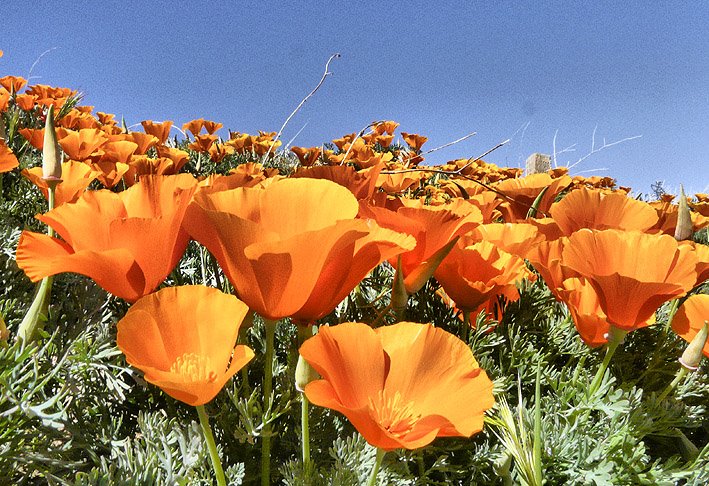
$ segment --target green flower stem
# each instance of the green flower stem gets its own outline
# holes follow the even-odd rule
[[[197,410],[201,427],[207,444],[214,472],[216,477],[217,483],[220,486],[226,486],[226,481],[212,431],[210,426],[208,417],[202,404],[195,407]]]
[[[541,458],[542,442],[541,431],[542,427],[541,410],[541,388],[540,390],[542,362],[538,362],[535,384],[535,400],[534,423],[533,454],[533,460],[535,483],[539,485],[543,485],[543,480]]]
[[[677,298],[672,301],[670,309],[668,311],[667,321],[666,321],[664,330],[667,334],[671,328],[671,324],[674,316],[678,310],[680,298]]]
[[[301,421],[302,443],[302,457],[304,468],[306,468],[310,462],[310,453],[309,430],[309,401],[304,392],[301,395]]]
[[[375,486],[377,482],[376,479],[383,460],[384,454],[385,456],[386,451],[380,448],[377,448],[376,458],[375,463],[370,474],[369,479],[367,483],[368,486]]]
[[[666,387],[658,397],[658,401],[660,401],[667,397],[674,389],[685,377],[688,373],[689,370],[683,366],[681,366],[672,382]]]
[[[619,329],[611,325],[605,357],[589,388],[589,396],[591,396],[597,392],[600,386],[611,359],[619,345],[622,343],[627,332],[621,329]]]
[[[22,341],[26,344],[36,339],[38,331],[43,328],[44,324],[48,318],[53,276],[49,276],[42,279],[39,284],[32,303],[25,316],[19,326],[17,333],[17,339]],[[48,211],[54,210],[56,184],[49,183],[48,186]],[[48,234],[51,238],[55,236],[55,232],[52,227],[48,227]]]
[[[425,465],[424,458],[423,449],[418,449],[416,452],[416,460],[417,460],[419,479],[423,479],[425,475]]]
[[[269,404],[271,399],[272,391],[273,367],[274,350],[275,334],[278,321],[264,319],[264,323],[266,339],[266,343],[264,370],[264,377],[263,392],[264,404]],[[264,486],[270,486],[270,458],[271,436],[271,426],[266,419],[262,431],[261,468],[261,484]],[[270,407],[267,406],[267,415],[270,415]]]

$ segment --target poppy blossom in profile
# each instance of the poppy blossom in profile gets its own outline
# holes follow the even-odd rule
[[[434,275],[443,288],[446,294],[455,302],[456,306],[465,312],[476,312],[487,306],[490,301],[498,296],[503,296],[510,301],[519,300],[519,294],[516,283],[531,275],[522,258],[503,251],[493,244],[486,241],[477,242],[464,235],[457,243],[435,272]]]
[[[138,184],[118,194],[107,190],[85,192],[76,203],[62,205],[36,218],[54,229],[61,239],[23,230],[16,253],[16,262],[33,282],[48,276],[69,272],[87,275],[108,292],[129,301],[134,301],[155,289],[173,269],[183,254],[189,238],[181,229],[182,219],[196,187],[196,181],[190,174],[174,176],[145,176]]]
[[[373,220],[356,219],[359,203],[349,190],[331,181],[302,178],[277,180],[266,187],[240,188],[220,192],[198,191],[186,214],[184,225],[189,234],[213,254],[240,297],[252,309],[268,319],[291,317],[300,321],[309,322],[320,318],[332,311],[367,274],[382,261],[414,247],[413,237],[379,227]]]
[[[143,371],[145,380],[159,387],[166,393],[176,399],[193,406],[203,405],[213,399],[231,377],[253,358],[254,352],[245,345],[236,345],[239,329],[249,308],[235,297],[205,286],[182,286],[165,288],[138,300],[117,324],[117,345],[125,355],[128,363]]]
[[[672,330],[688,342],[691,342],[703,327],[705,323],[709,323],[709,295],[705,294],[696,294],[687,298],[677,311],[672,320]],[[709,359],[709,340],[704,344],[702,352]]]
[[[431,266],[428,262],[435,262],[447,254],[454,239],[470,231],[482,222],[482,215],[477,207],[467,204],[453,204],[437,206],[426,206],[417,202],[415,206],[403,206],[394,211],[381,207],[376,207],[360,202],[360,216],[374,219],[381,226],[398,232],[411,234],[416,240],[416,246],[413,250],[401,254],[401,267],[407,292],[411,294],[419,289],[431,275],[437,265]],[[390,260],[392,266],[397,267],[397,257]]]
[[[61,183],[57,184],[55,188],[55,207],[70,202],[74,202],[80,197],[91,182],[99,176],[99,172],[95,171],[88,165],[80,162],[72,161],[61,163]],[[48,198],[48,187],[47,182],[43,177],[43,171],[42,167],[35,167],[21,171],[23,175],[42,191],[45,198]]]
[[[569,278],[562,283],[562,288],[557,291],[569,310],[577,330],[584,343],[591,347],[597,347],[607,343],[611,326],[600,305],[598,297],[594,288],[582,278]],[[649,320],[637,326],[639,328],[655,324],[654,314]]]
[[[598,296],[601,308],[613,326],[626,331],[630,331],[640,327],[649,320],[662,303],[683,295],[694,286],[697,276],[696,268],[698,259],[689,245],[679,244],[672,236],[615,230],[598,231],[582,229],[570,236],[562,249],[561,264],[585,279],[592,285]]]
[[[0,137],[0,173],[10,171],[19,166],[18,160],[10,148],[6,145],[4,141]]]
[[[649,204],[629,197],[620,193],[613,193],[605,194],[601,191],[582,188],[571,192],[558,202],[553,204],[549,212],[562,231],[567,236],[580,229],[585,228],[601,230],[608,229],[636,230],[645,232],[657,224],[658,220],[657,212]]]
[[[306,385],[304,393],[313,404],[338,411],[345,415],[370,445],[386,450],[401,448],[414,449],[426,446],[437,437],[469,437],[482,430],[485,411],[494,406],[493,383],[478,365],[469,347],[456,336],[427,324],[403,322],[374,329],[362,323],[344,323],[333,327],[323,326],[317,335],[307,340],[300,348],[300,355],[323,377]]]
[[[495,190],[503,194],[502,198],[503,202],[500,207],[506,222],[513,222],[525,219],[535,200],[543,190],[545,191],[537,208],[537,217],[544,216],[549,210],[557,195],[569,186],[572,182],[571,178],[567,175],[554,179],[548,173],[539,173],[517,178],[503,180],[494,186]]]
[[[172,128],[173,122],[171,121],[165,121],[160,123],[147,120],[140,122],[146,134],[154,136],[158,139],[159,144],[164,144],[169,136],[170,129]]]

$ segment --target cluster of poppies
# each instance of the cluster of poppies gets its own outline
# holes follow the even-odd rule
[[[466,327],[480,311],[500,319],[508,302],[519,299],[519,282],[542,278],[556,299],[567,305],[580,336],[590,346],[618,346],[626,333],[653,323],[656,310],[665,302],[685,296],[709,278],[709,247],[692,242],[688,236],[709,226],[709,197],[700,193],[675,205],[670,198],[650,203],[632,198],[610,178],[571,178],[563,168],[523,177],[519,169],[504,169],[480,160],[458,160],[439,167],[423,166],[425,136],[401,132],[405,144],[394,144],[396,122],[374,122],[367,133],[351,134],[333,141],[337,149],[293,147],[287,174],[267,166],[280,144],[275,133],[231,134],[226,141],[216,135],[222,124],[200,119],[182,125],[193,137],[179,142],[168,137],[173,122],[142,122],[143,133],[118,126],[113,116],[80,106],[64,109],[72,91],[34,87],[19,95],[27,82],[9,75],[0,80],[0,171],[14,170],[19,163],[6,140],[6,121],[24,112],[18,119],[38,120],[49,115],[47,128],[13,126],[13,130],[40,151],[59,146],[67,159],[50,182],[41,167],[25,168],[22,173],[48,195],[52,191],[54,208],[36,217],[53,229],[55,235],[23,231],[16,252],[17,263],[32,281],[67,272],[88,276],[110,293],[134,304],[118,325],[118,345],[130,363],[173,398],[198,407],[212,400],[228,380],[255,355],[236,340],[249,310],[262,317],[268,332],[281,319],[318,330],[300,347],[300,355],[318,375],[302,384],[310,402],[342,412],[370,443],[384,450],[422,447],[441,436],[470,436],[483,428],[483,413],[494,405],[491,380],[479,367],[466,341],[431,325],[402,322],[378,327],[360,322],[318,327],[318,321],[332,312],[378,264],[390,265],[395,271],[388,311],[402,316],[409,298],[435,277],[440,298],[455,309]],[[191,238],[208,249],[233,287],[235,296],[204,286],[160,287],[181,259]],[[678,311],[672,325],[677,333],[691,342],[709,319],[709,295],[692,295]],[[237,156],[247,157],[224,174],[204,174],[200,165],[204,159],[220,165]],[[96,178],[105,189],[87,190]],[[701,343],[702,354],[709,357],[709,344]]]

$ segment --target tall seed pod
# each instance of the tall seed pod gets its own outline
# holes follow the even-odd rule
[[[43,171],[43,178],[52,189],[61,181],[62,171],[61,163],[62,161],[62,152],[57,139],[54,117],[54,106],[51,104],[47,112],[45,125],[42,163]]]
[[[687,202],[687,198],[684,192],[682,184],[680,186],[680,196],[677,223],[674,236],[676,240],[681,241],[690,239],[693,232],[693,228],[690,210]]]

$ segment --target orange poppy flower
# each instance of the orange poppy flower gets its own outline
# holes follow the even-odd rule
[[[425,282],[419,282],[419,273],[423,271],[429,261],[455,238],[470,231],[482,221],[482,215],[476,207],[471,205],[462,206],[458,204],[435,206],[425,206],[419,203],[411,207],[402,207],[395,211],[379,207],[374,207],[360,202],[360,217],[372,218],[381,226],[398,232],[411,234],[416,240],[416,247],[411,251],[401,254],[401,267],[407,292],[410,294],[416,291]],[[391,265],[397,267],[397,257],[390,260]]]
[[[174,167],[175,172],[179,172],[180,169],[188,162],[189,158],[189,153],[183,150],[175,148],[164,146],[158,146],[156,150],[157,150],[158,156],[163,158],[167,158],[173,161]]]
[[[0,88],[0,113],[5,112],[9,106],[9,102],[11,95],[8,91],[3,88]]]
[[[196,152],[208,152],[212,146],[218,138],[216,135],[208,134],[203,135],[196,135],[194,142],[190,143],[188,146],[190,149]]]
[[[205,120],[203,125],[205,129],[210,135],[214,133],[223,127],[223,124],[221,123],[208,120]]]
[[[20,128],[19,132],[33,147],[40,151],[43,149],[44,137],[44,128],[40,129]],[[59,133],[57,133],[57,134],[59,138]]]
[[[136,155],[144,155],[152,147],[158,144],[159,140],[155,136],[139,132],[129,132],[131,133],[114,135],[109,138],[113,141],[124,140],[135,142],[138,146],[134,153]]]
[[[169,133],[173,123],[172,121],[165,121],[161,123],[156,123],[152,121],[148,120],[141,121],[141,124],[146,134],[155,136],[158,140],[159,144],[164,144],[168,137],[169,137]]]
[[[603,310],[595,290],[587,281],[581,278],[569,278],[562,283],[562,288],[558,290],[562,300],[567,305],[577,330],[584,343],[591,347],[597,347],[608,343],[608,335],[611,327]],[[654,314],[649,320],[639,324],[638,329],[655,323]]]
[[[512,222],[525,219],[535,200],[543,190],[547,188],[539,204],[537,216],[542,217],[548,212],[557,195],[572,183],[571,178],[566,176],[554,179],[547,173],[540,173],[523,177],[504,180],[495,185],[495,189],[503,194],[501,208],[506,222]]]
[[[61,183],[57,184],[55,190],[55,207],[68,203],[75,202],[83,193],[92,181],[98,177],[99,173],[86,164],[79,162],[69,161],[61,164],[61,173],[62,179]],[[43,167],[35,167],[21,171],[22,175],[32,182],[36,186],[41,190],[45,198],[48,198],[48,188],[46,180],[43,177]]]
[[[545,238],[537,229],[535,225],[523,223],[490,223],[477,226],[471,233],[471,238],[480,241],[487,241],[493,243],[499,248],[507,252],[525,259]]]
[[[183,124],[182,127],[183,131],[188,131],[192,133],[196,137],[201,131],[203,127],[205,121],[203,117],[198,119],[194,119],[190,121]]]
[[[709,322],[709,295],[705,294],[696,294],[687,298],[677,311],[672,320],[672,329],[680,336],[688,342],[691,342],[706,322]],[[709,359],[709,341],[708,339],[703,348],[703,354]]]
[[[560,201],[553,204],[549,212],[565,235],[569,235],[582,228],[602,230],[607,229],[614,229],[646,231],[653,227],[658,221],[657,212],[647,203],[629,197],[620,193],[605,194],[601,191],[582,188],[571,192]]]
[[[33,282],[48,276],[68,272],[78,273],[89,277],[110,293],[129,301],[134,301],[155,289],[176,265],[186,248],[188,237],[181,229],[182,218],[196,188],[196,180],[189,174],[174,176],[146,177],[138,184],[118,194],[106,190],[85,192],[77,202],[63,205],[36,218],[55,229],[63,240],[23,230],[17,249],[16,262]]]
[[[561,257],[564,245],[568,240],[565,236],[555,240],[540,242],[538,246],[526,256],[529,261],[540,275],[557,300],[564,300],[560,295],[559,290],[563,288],[563,284],[564,280],[578,275],[567,267],[561,266]]]
[[[375,222],[356,219],[359,204],[349,190],[330,181],[310,179],[284,179],[273,182],[266,187],[241,188],[218,192],[198,191],[185,217],[184,226],[193,238],[203,244],[214,255],[240,297],[252,309],[268,319],[291,317],[300,321],[309,322],[323,317],[342,301],[370,270],[384,260],[414,247],[415,241],[412,237],[381,228]]]
[[[96,177],[105,188],[112,188],[120,182],[129,169],[129,165],[124,163],[109,161],[111,160],[100,160],[89,165],[100,174]]]
[[[683,295],[695,285],[697,258],[689,245],[681,245],[671,236],[612,230],[597,231],[582,229],[570,236],[562,251],[562,264],[586,279],[596,291],[602,308],[610,323],[617,328],[628,331],[638,328],[648,321],[660,305],[666,301]]]
[[[353,167],[344,165],[328,166],[303,167],[299,168],[291,177],[296,178],[304,177],[309,178],[330,180],[349,189],[355,196],[359,200],[371,198],[376,190],[376,183],[379,172],[383,169],[381,165],[375,166],[362,171],[356,171]]]
[[[675,234],[678,218],[678,212],[679,206],[668,201],[657,201],[649,203],[657,212],[659,220],[653,228],[671,236]],[[697,212],[693,211],[690,215],[694,232],[698,231],[709,226],[709,218]]]
[[[17,167],[18,167],[19,163],[16,157],[10,148],[7,146],[2,138],[0,138],[0,173],[10,171]]]
[[[36,99],[35,96],[26,94],[21,94],[16,96],[15,101],[19,108],[25,111],[29,111],[33,109],[35,104]]]
[[[98,129],[82,129],[77,131],[72,130],[68,130],[66,134],[58,140],[59,144],[70,159],[78,161],[83,161],[90,158],[97,150],[109,140],[105,133]]]
[[[245,345],[236,345],[239,329],[249,308],[235,297],[205,286],[183,286],[166,288],[138,300],[117,324],[117,345],[125,355],[128,363],[143,371],[145,380],[159,387],[171,397],[193,406],[203,405],[213,399],[231,377],[253,358],[254,352]]]
[[[300,165],[305,166],[312,166],[320,157],[322,150],[320,147],[315,147],[307,148],[295,146],[290,149],[298,158]]]
[[[0,86],[4,87],[8,92],[13,92],[17,93],[25,87],[27,83],[27,80],[21,77],[8,75],[0,78]]]
[[[117,141],[108,141],[101,147],[104,152],[100,160],[104,162],[122,163],[126,164],[130,162],[131,158],[135,153],[139,146],[135,142],[124,140],[119,140]]]
[[[414,449],[426,446],[437,437],[469,437],[482,430],[485,411],[494,405],[493,384],[485,372],[480,368],[468,346],[454,335],[428,324],[400,323],[375,329],[360,323],[345,323],[333,327],[323,326],[317,335],[307,340],[300,348],[300,355],[323,377],[306,385],[304,392],[312,403],[338,411],[345,415],[370,445],[386,450],[401,448]]]
[[[406,132],[401,132],[401,135],[404,140],[411,149],[416,152],[420,151],[422,146],[428,139],[427,137],[421,135],[415,134],[410,134]]]
[[[510,301],[519,300],[519,293],[515,284],[530,275],[522,258],[503,251],[488,241],[476,242],[468,237],[463,236],[433,274],[448,295],[463,312],[476,312],[487,306],[488,302],[498,296],[504,296]]]

